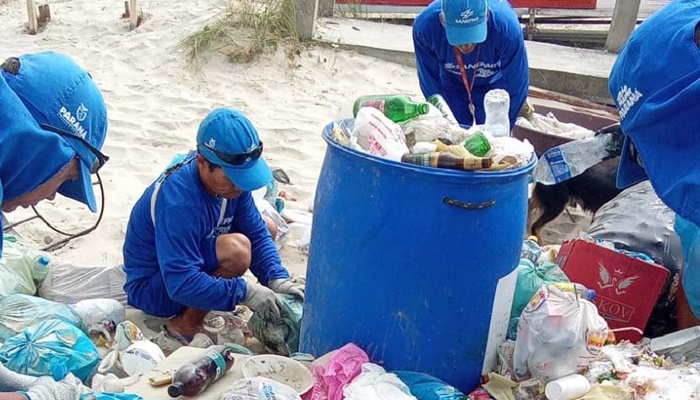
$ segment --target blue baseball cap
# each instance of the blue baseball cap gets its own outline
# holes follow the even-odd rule
[[[696,223],[700,223],[700,164],[697,160],[700,153],[700,69],[700,49],[697,42],[697,28],[700,23],[700,3],[692,0],[676,0],[651,16],[634,31],[615,62],[609,80],[609,89],[619,111],[622,131],[626,135],[620,161],[617,182],[618,187],[624,188],[648,178],[659,196],[671,209]]]
[[[442,12],[444,19],[446,33],[448,42],[453,46],[482,43],[486,40],[487,34],[487,22],[488,4],[487,0],[442,0]]]
[[[107,115],[105,103],[101,93],[89,74],[68,56],[53,52],[43,52],[18,56],[19,67],[16,73],[3,73],[7,84],[17,95],[36,121],[43,129],[60,135],[75,151],[80,161],[80,178],[66,181],[59,187],[58,193],[86,204],[93,213],[97,210],[92,184],[91,173],[97,168],[98,162],[102,162],[90,147],[99,151],[103,146],[107,130]]]
[[[255,128],[250,120],[237,110],[221,108],[212,111],[200,124],[197,136],[197,147],[200,153],[211,163],[222,167],[228,178],[239,188],[244,191],[253,191],[266,185],[273,180],[271,171],[262,157],[262,143]]]

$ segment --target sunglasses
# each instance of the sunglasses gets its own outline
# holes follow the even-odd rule
[[[205,144],[199,145],[197,149],[201,151],[202,147],[203,147],[210,151],[218,158],[226,163],[230,165],[241,165],[249,161],[253,161],[259,159],[262,153],[263,149],[263,143],[264,142],[260,141],[258,146],[249,152],[245,153],[241,153],[235,154],[223,152],[215,149]]]
[[[48,131],[55,133],[63,137],[71,138],[79,141],[91,152],[96,156],[96,160],[90,169],[90,173],[93,174],[97,173],[104,165],[110,158],[104,154],[80,136],[74,134],[60,129],[50,125],[44,124],[40,124],[41,128]]]

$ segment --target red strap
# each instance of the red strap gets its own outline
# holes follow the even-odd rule
[[[475,65],[475,70],[470,84],[467,77],[466,71],[462,57],[462,54],[457,47],[454,47],[455,56],[457,60],[464,86],[467,91],[469,99],[470,111],[475,122],[475,116],[472,110],[474,106],[472,98],[472,90],[474,86],[476,77],[478,73],[478,66],[481,46],[478,46]]]

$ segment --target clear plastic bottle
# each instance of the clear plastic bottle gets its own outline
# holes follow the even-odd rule
[[[484,96],[485,124],[485,130],[495,137],[501,137],[510,136],[511,127],[509,118],[510,98],[508,92],[502,89],[492,89]]]
[[[550,149],[544,152],[540,158],[533,172],[533,181],[548,185],[552,185],[576,177],[594,165],[600,162],[620,155],[624,138],[621,132],[611,132],[597,135],[591,138],[572,141]]]
[[[43,281],[47,276],[49,272],[49,267],[50,261],[49,257],[45,255],[41,255],[41,256],[37,258],[35,266],[33,275],[33,279],[37,281]]]
[[[523,242],[520,259],[525,259],[531,261],[533,265],[537,263],[542,251],[537,239],[535,236],[531,236]]]

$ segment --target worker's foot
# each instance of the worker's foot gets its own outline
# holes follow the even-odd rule
[[[189,336],[181,334],[180,333],[169,328],[167,324],[161,327],[161,332],[151,340],[160,347],[167,356],[182,346],[188,346],[202,348],[206,348],[214,344],[212,340],[206,334],[198,333],[193,336]]]

